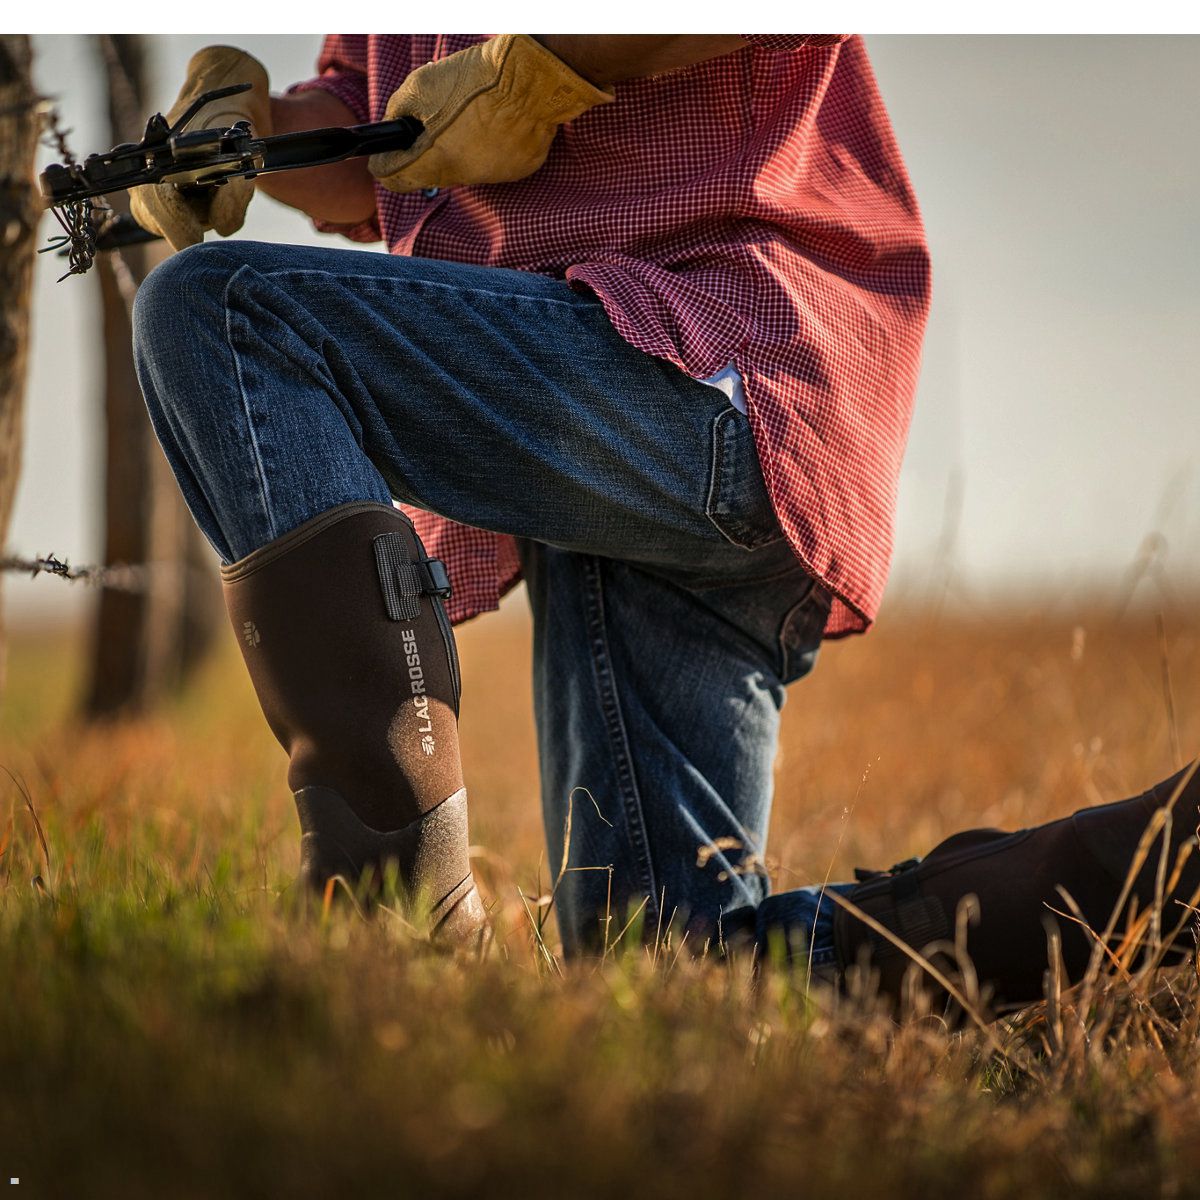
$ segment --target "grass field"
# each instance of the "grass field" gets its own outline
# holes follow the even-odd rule
[[[755,987],[744,966],[634,948],[587,967],[561,964],[547,923],[548,958],[536,945],[530,915],[546,892],[527,678],[528,628],[518,610],[465,627],[463,733],[478,878],[496,914],[498,954],[471,968],[432,950],[386,913],[367,923],[344,911],[305,915],[290,886],[297,859],[295,813],[282,781],[283,759],[260,718],[231,640],[186,697],[150,719],[102,729],[72,723],[81,643],[69,632],[16,638],[0,729],[0,763],[24,783],[38,820],[8,777],[0,778],[0,1181],[17,1176],[21,1195],[76,1197],[611,1196],[1200,1197],[1200,989],[1193,969],[1112,984],[980,1031],[950,1032],[931,1020],[899,1027],[774,974]],[[870,637],[827,647],[814,675],[793,688],[787,705],[769,857],[777,887],[846,876],[856,864],[886,866],[969,824],[1017,827],[1141,790],[1200,749],[1200,604],[1123,612],[1099,601],[1087,607],[932,616],[894,602]]]

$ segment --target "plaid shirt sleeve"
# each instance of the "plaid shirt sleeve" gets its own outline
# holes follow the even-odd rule
[[[287,90],[287,95],[316,90],[326,91],[342,101],[354,115],[357,124],[370,122],[368,79],[368,35],[341,35],[326,36],[319,56],[317,77],[291,86]],[[342,224],[314,219],[314,226],[321,232],[340,234],[353,241],[368,243],[383,239],[377,213],[357,224]]]

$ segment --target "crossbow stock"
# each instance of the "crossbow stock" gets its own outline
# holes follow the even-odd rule
[[[42,194],[65,232],[44,249],[58,250],[70,258],[69,275],[87,272],[97,252],[155,239],[128,216],[117,214],[102,201],[103,196],[146,184],[173,182],[186,193],[221,186],[230,179],[332,163],[353,157],[410,148],[424,128],[414,117],[348,127],[335,127],[257,138],[247,121],[229,127],[187,131],[188,124],[206,104],[251,88],[247,82],[201,94],[172,126],[160,113],[150,117],[141,142],[120,144],[106,153],[89,155],[82,163],[70,161],[48,165],[39,177]]]

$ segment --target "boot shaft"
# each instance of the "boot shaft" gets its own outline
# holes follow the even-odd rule
[[[455,645],[437,590],[448,589],[439,565],[428,560],[409,520],[396,510],[370,502],[335,508],[222,570],[226,606],[267,721],[289,757],[288,783],[294,793],[316,785],[340,793],[363,823],[384,833],[402,828],[462,788],[457,727],[459,684]]]
[[[377,503],[354,503],[334,508],[222,570],[226,606],[267,722],[289,757],[288,778],[301,822],[301,877],[320,893],[330,878],[341,877],[356,891],[364,880],[369,895],[393,877],[405,901],[429,920],[434,932],[457,943],[478,944],[488,923],[472,878],[457,725],[460,680],[453,636],[442,603],[450,588],[442,564],[428,558],[407,516]]]

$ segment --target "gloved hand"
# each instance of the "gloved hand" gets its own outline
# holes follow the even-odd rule
[[[130,200],[132,217],[146,230],[162,236],[177,250],[202,241],[206,230],[213,229],[223,237],[240,230],[255,186],[250,179],[234,178],[195,197],[186,197],[175,183],[144,184],[132,190]],[[171,124],[204,92],[239,83],[251,82],[252,90],[218,100],[202,108],[187,128],[193,130],[230,126],[241,120],[249,120],[257,137],[271,136],[271,115],[267,72],[259,61],[243,51],[227,46],[211,46],[198,51],[189,61],[187,78],[175,104],[165,116]]]
[[[409,150],[373,154],[368,163],[371,173],[386,187],[399,193],[462,184],[498,183],[521,179],[535,172],[546,159],[558,126],[595,106],[613,101],[613,91],[594,86],[528,35],[500,35],[412,71],[390,99],[384,116],[389,120],[408,115],[419,119],[426,129]]]

